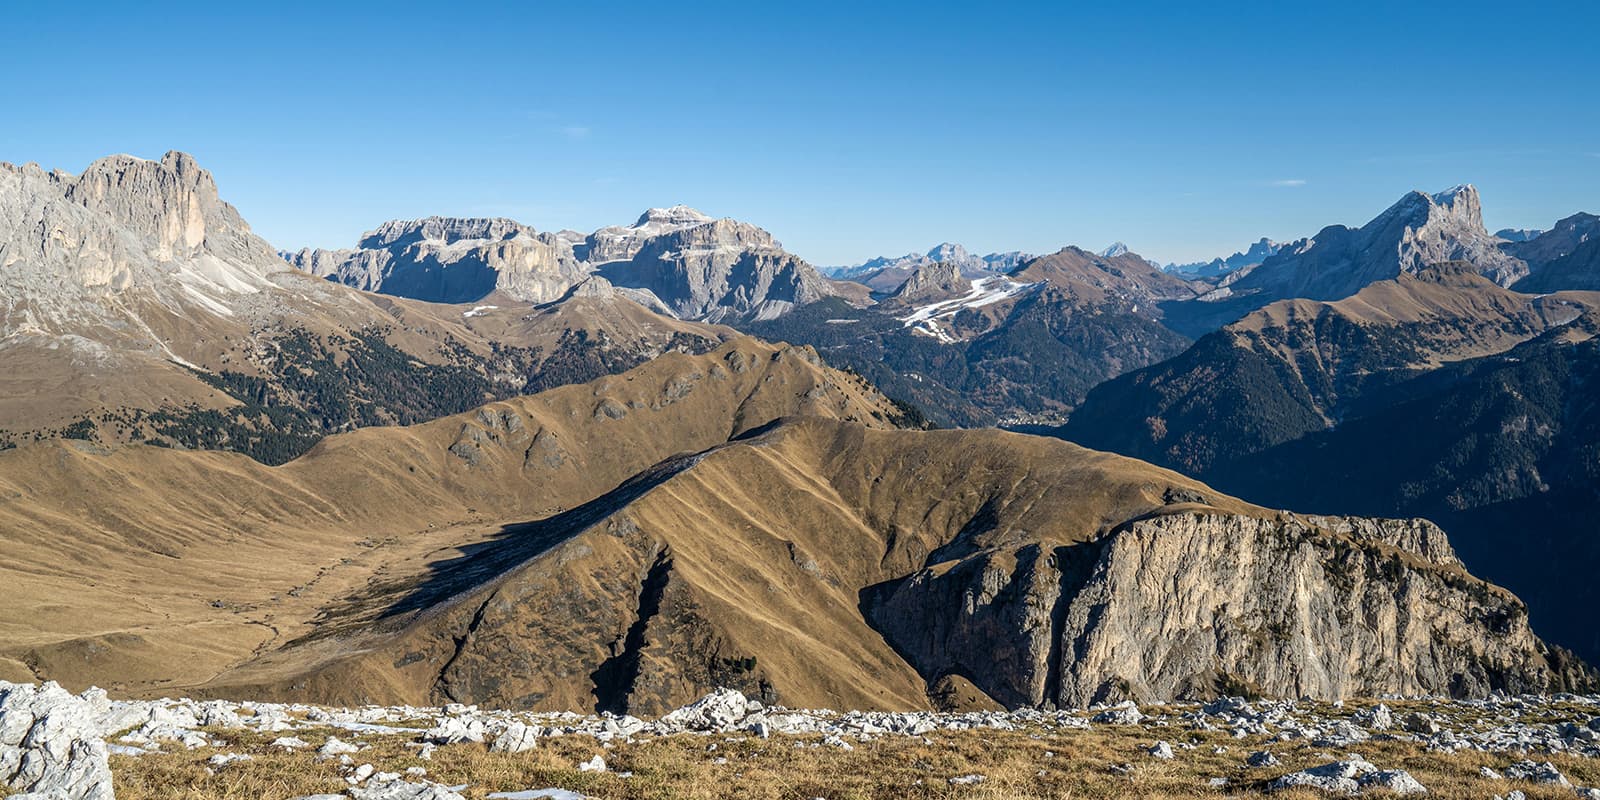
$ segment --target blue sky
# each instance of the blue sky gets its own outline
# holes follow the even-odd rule
[[[1544,226],[1576,210],[1600,211],[1600,51],[1591,38],[1600,13],[1592,4],[1356,3],[1327,4],[1005,3],[780,3],[366,4],[117,4],[63,3],[10,4],[0,63],[0,160],[78,171],[96,157],[120,151],[152,158],[171,148],[193,152],[258,232],[280,247],[347,246],[384,219],[430,215],[505,215],[551,231],[631,221],[646,206],[682,203],[763,225],[797,254],[824,266],[959,241],[978,251],[1102,246],[1118,239],[1161,262],[1222,256],[1258,237],[1300,238],[1330,223],[1361,224],[1413,187],[1435,191],[1466,181],[1480,187],[1490,228]]]

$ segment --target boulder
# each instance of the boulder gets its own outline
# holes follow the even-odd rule
[[[491,752],[517,753],[537,748],[538,730],[520,722],[512,722],[503,730],[490,747]]]
[[[742,693],[731,689],[721,688],[688,705],[671,712],[661,718],[660,725],[664,730],[691,731],[729,730],[748,715],[749,703]]]
[[[0,682],[0,785],[20,794],[63,800],[112,800],[114,796],[107,749],[95,720],[95,709],[89,700],[73,695],[53,682],[37,686]]]

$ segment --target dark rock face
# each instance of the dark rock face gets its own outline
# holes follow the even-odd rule
[[[1501,245],[1503,250],[1529,263],[1530,273],[1512,287],[1520,291],[1540,293],[1568,290],[1600,290],[1600,215],[1580,213],[1559,221],[1552,229],[1533,238]]]

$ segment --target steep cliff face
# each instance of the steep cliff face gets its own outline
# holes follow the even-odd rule
[[[1336,300],[1354,295],[1366,286],[1446,262],[1462,262],[1498,285],[1508,287],[1528,274],[1528,263],[1501,248],[1506,243],[1484,228],[1479,192],[1469,184],[1432,194],[1414,190],[1360,228],[1330,225],[1311,237],[1285,244],[1255,267],[1231,273],[1197,302],[1169,308],[1169,322],[1191,337],[1218,328],[1268,304],[1285,299]]]
[[[1600,215],[1579,213],[1558,221],[1551,229],[1530,239],[1503,244],[1501,249],[1529,263],[1530,274],[1515,285],[1516,290],[1530,292],[1549,292],[1565,290],[1600,290]]]
[[[795,307],[837,294],[811,265],[782,249],[769,233],[755,226],[730,219],[721,219],[667,232],[647,240],[630,259],[601,266],[601,274],[616,285],[649,291],[681,317],[717,321],[743,319],[772,319]]]
[[[1437,528],[1419,521],[1319,519],[1263,518],[1197,509],[1137,520],[1089,543],[977,554],[956,564],[928,568],[891,587],[868,608],[873,623],[926,676],[961,675],[1008,706],[1052,704],[1070,707],[1124,699],[1145,701],[1248,691],[1274,696],[1332,699],[1389,692],[1479,696],[1494,690],[1548,692],[1586,679],[1568,671],[1529,630],[1526,609],[1511,594],[1465,575]]]
[[[717,322],[774,318],[797,306],[839,293],[808,263],[789,253],[764,229],[731,219],[716,219],[686,206],[648,209],[632,226],[608,226],[580,239],[571,232],[541,233],[511,220],[439,218],[388,222],[363,237],[357,248],[337,251],[307,250],[282,255],[300,269],[364,290],[439,303],[465,303],[485,300],[492,292],[518,302],[541,304],[562,299],[571,288],[594,276],[602,277],[636,302],[679,318]]]
[[[521,301],[543,304],[557,299],[589,273],[574,254],[571,245],[556,234],[542,233],[508,219],[431,218],[388,222],[363,237],[355,250],[303,250],[285,256],[296,267],[362,290],[443,303],[475,302],[496,291]]]
[[[646,241],[654,237],[715,221],[713,217],[688,206],[678,205],[672,207],[647,209],[632,226],[605,226],[584,238],[580,249],[582,258],[594,264],[600,264],[631,259],[644,247]]]
[[[704,350],[728,332],[652,314],[624,297],[583,297],[558,309],[451,309],[372,295],[293,269],[218,194],[217,182],[188,155],[171,151],[157,161],[119,155],[95,161],[79,175],[0,163],[0,449],[29,438],[66,436],[102,442],[157,441],[178,446],[236,450],[276,464],[302,452],[324,434],[366,425],[406,423],[474,408],[492,399],[621,371],[668,350]],[[485,269],[422,270],[414,279],[479,274],[529,296],[564,291],[576,276],[568,245],[505,220],[431,220],[381,227],[350,260],[323,252],[304,254],[314,269],[350,271],[346,277],[365,288],[399,277],[392,248],[431,264],[460,259]]]
[[[252,233],[233,207],[220,200],[212,176],[185,154],[170,151],[158,162],[120,155],[97,160],[77,177],[61,171],[45,172],[36,165],[0,164],[0,334],[55,335],[103,325],[138,328],[147,312],[135,306],[148,305],[167,313],[231,316],[238,299],[271,286],[271,275],[285,271],[268,245]]]
[[[972,291],[972,281],[963,277],[960,265],[955,262],[935,262],[935,263],[917,267],[906,281],[894,293],[891,299],[897,303],[907,304],[919,301],[935,301],[959,296]]]

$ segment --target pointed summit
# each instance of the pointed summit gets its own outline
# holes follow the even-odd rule
[[[1112,243],[1112,244],[1098,253],[1101,257],[1108,258],[1113,258],[1128,254],[1130,250],[1127,245],[1120,241]]]
[[[1460,261],[1504,287],[1527,275],[1527,265],[1498,248],[1499,241],[1484,228],[1478,190],[1468,183],[1435,193],[1412,190],[1360,229],[1329,225],[1313,237],[1284,245],[1276,254],[1264,260],[1259,267],[1209,298],[1217,300],[1250,295],[1256,308],[1274,300],[1295,297],[1320,300],[1334,300],[1353,295],[1369,283],[1419,271],[1431,265],[1449,261]]]

